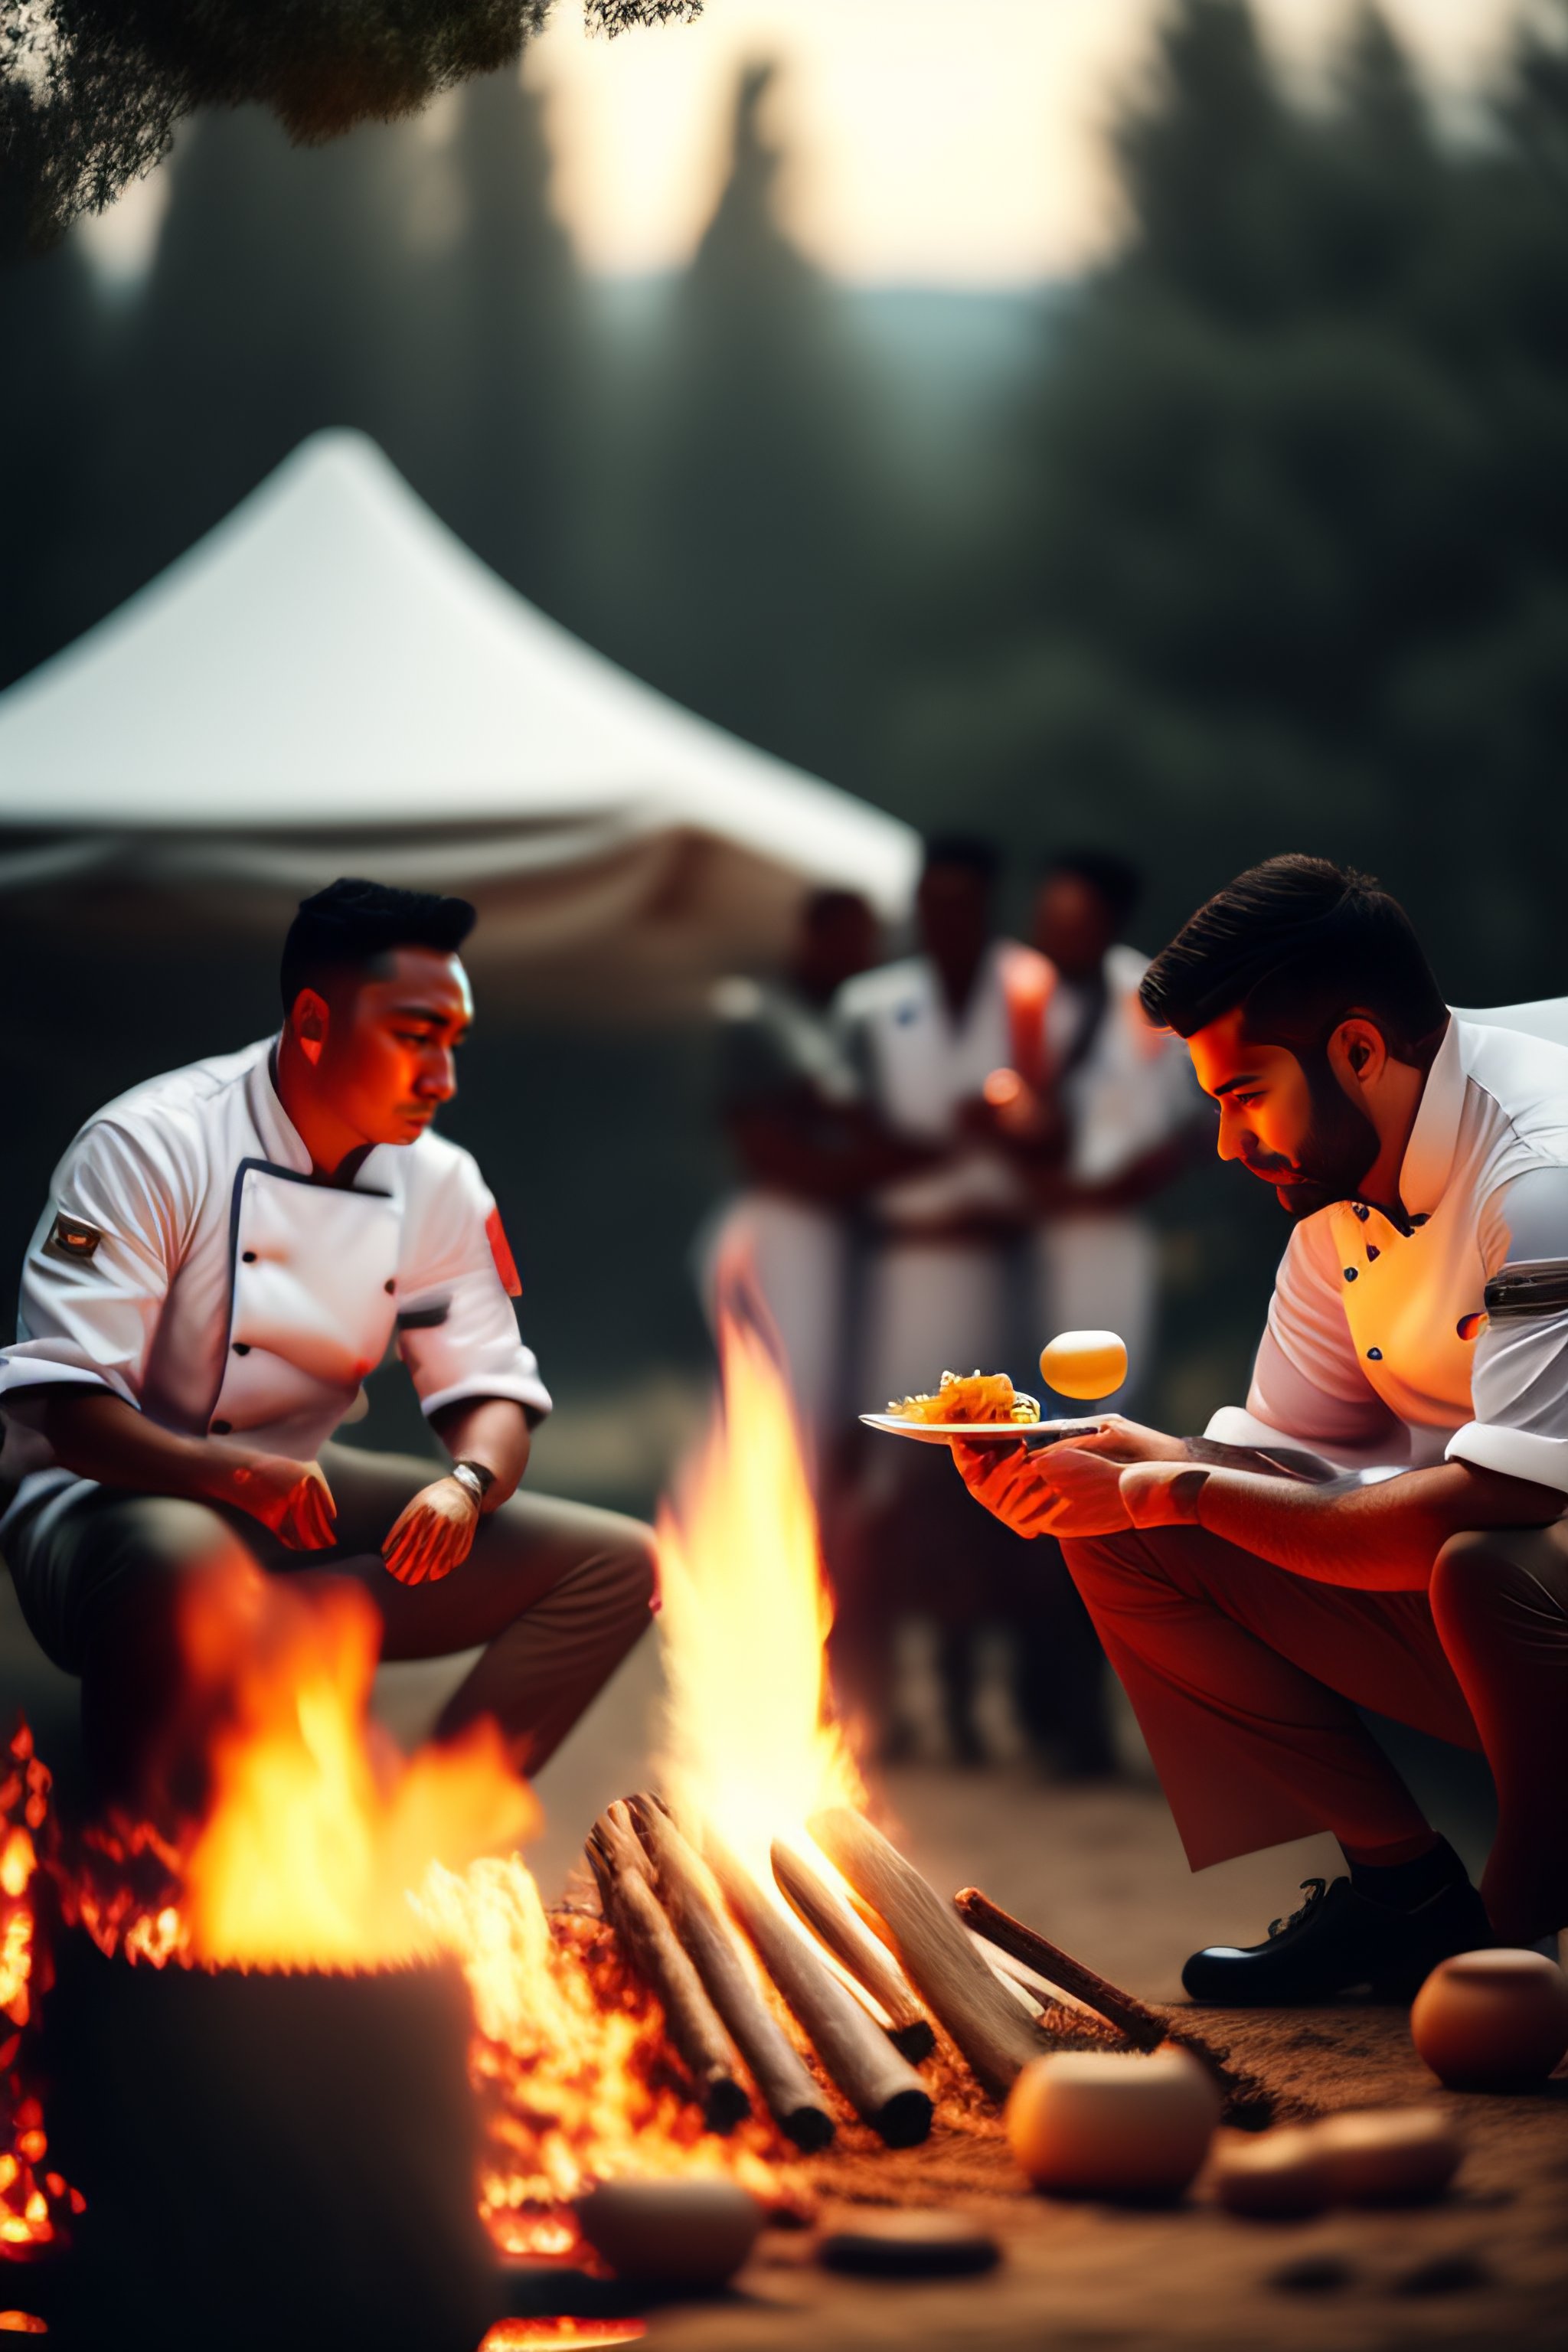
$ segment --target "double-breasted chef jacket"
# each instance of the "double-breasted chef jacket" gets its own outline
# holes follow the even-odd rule
[[[1368,1201],[1348,1200],[1322,1208],[1296,1225],[1280,1266],[1246,1409],[1224,1407],[1206,1432],[1218,1442],[1267,1446],[1284,1437],[1348,1468],[1418,1468],[1449,1457],[1568,1494],[1568,1049],[1531,1036],[1452,1018],[1428,1074],[1399,1176],[1400,1215]]]
[[[23,1269],[16,1342],[0,1354],[0,1392],[50,1382],[98,1384],[178,1433],[234,1438],[257,1450],[309,1461],[358,1404],[361,1384],[395,1339],[426,1415],[464,1398],[507,1397],[541,1418],[552,1404],[532,1352],[521,1341],[511,1298],[517,1284],[495,1203],[468,1152],[428,1130],[411,1144],[371,1149],[347,1188],[313,1181],[309,1154],[283,1108],[273,1081],[275,1039],[144,1082],[101,1110],[81,1129],[58,1167]],[[28,1507],[72,1475],[48,1465],[29,1468],[11,1508]]]

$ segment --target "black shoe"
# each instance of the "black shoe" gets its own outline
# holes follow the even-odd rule
[[[1193,2000],[1218,2006],[1319,2003],[1365,1987],[1374,1999],[1408,2000],[1437,1962],[1459,1952],[1489,1947],[1494,1940],[1480,1897],[1466,1879],[1452,1880],[1408,1908],[1375,1901],[1358,1892],[1348,1878],[1301,1882],[1308,1900],[1287,1919],[1272,1922],[1267,1941],[1254,1948],[1207,1948],[1190,1958],[1183,1971],[1183,1985]]]

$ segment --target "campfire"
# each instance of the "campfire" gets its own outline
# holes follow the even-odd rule
[[[489,1727],[404,1759],[369,1721],[375,1622],[353,1588],[307,1601],[281,1580],[237,1571],[204,1591],[184,1631],[210,1783],[199,1812],[174,1833],[117,1820],[68,1840],[49,1821],[47,1775],[20,1732],[0,1794],[0,1989],[7,2136],[0,2140],[0,2253],[66,2274],[112,2253],[114,2311],[125,2309],[126,2270],[160,2273],[123,2220],[159,2231],[145,2176],[166,2159],[195,2210],[215,2168],[242,2207],[250,2201],[234,2114],[286,2135],[275,2087],[306,2045],[316,2054],[289,2095],[318,2154],[295,2160],[272,2143],[271,2214],[286,2269],[307,2219],[320,2290],[334,2242],[308,2190],[352,2239],[357,2173],[398,2208],[377,2216],[383,2237],[440,2238],[431,2213],[447,2210],[444,2272],[476,2268],[461,2228],[483,2224],[489,2261],[586,2261],[575,2208],[596,2185],[633,2177],[728,2179],[773,2209],[803,2207],[836,2147],[861,2158],[982,2127],[1029,2059],[1059,2048],[1151,2048],[1168,2032],[1162,2020],[969,1892],[945,1904],[869,1821],[866,1790],[826,1683],[831,1599],[784,1384],[756,1333],[725,1333],[723,1403],[709,1442],[659,1520],[668,1713],[656,1789],[611,1806],[587,1838],[593,1899],[549,1912],[517,1849],[537,1815]],[[469,2142],[408,2048],[440,2044],[460,1969]],[[442,2113],[423,2150],[390,2122],[371,2132],[394,2077],[404,2107]],[[162,2063],[185,2107],[137,2151],[137,2102],[162,2111],[170,2095],[146,2071]],[[420,2341],[457,2343],[481,2299],[477,2288]],[[427,2283],[393,2263],[384,2314]],[[59,2090],[58,2171],[44,2110]],[[406,2315],[377,2340],[413,2341]],[[38,2011],[64,2012],[39,2045]],[[180,2045],[195,2033],[205,2074]]]

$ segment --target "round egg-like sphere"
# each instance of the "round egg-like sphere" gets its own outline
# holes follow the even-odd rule
[[[1228,2131],[1219,2135],[1213,2158],[1212,2180],[1218,2200],[1230,2211],[1255,2217],[1291,2217],[1320,2212],[1330,2200],[1329,2166],[1315,2133],[1300,2126],[1286,2126],[1258,2133]]]
[[[1013,2153],[1037,2187],[1060,2194],[1142,2200],[1175,2198],[1188,2186],[1203,2161],[1220,2114],[1217,2091],[1203,2066],[1186,2053],[1168,2046],[1147,2057],[1095,2053],[1065,2053],[1035,2060],[1023,2070],[1008,2099],[1005,2121]]]
[[[1331,2116],[1310,2127],[1326,2171],[1329,2198],[1335,2204],[1393,2205],[1426,2201],[1441,2194],[1452,2179],[1462,2157],[1462,2142],[1447,2116],[1434,2107],[1350,2111]]]
[[[763,2210],[752,2197],[729,2180],[687,2179],[665,2181],[626,2180],[604,2182],[577,2201],[575,2211],[585,2240],[622,2278],[708,2292],[726,2284],[747,2259],[762,2227]]]
[[[1446,2085],[1459,2089],[1503,2090],[1531,2087],[1547,2078],[1568,2049],[1568,1975],[1545,1955],[1528,1949],[1500,1948],[1459,1955],[1438,1964],[1422,1985],[1411,2011],[1412,2036],[1418,2054]]]
[[[1126,1381],[1128,1368],[1127,1350],[1120,1336],[1109,1330],[1078,1330],[1058,1334],[1040,1351],[1039,1370],[1048,1387],[1058,1394],[1079,1401],[1093,1401],[1110,1395]]]

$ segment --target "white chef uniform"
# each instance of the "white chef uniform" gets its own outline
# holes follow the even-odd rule
[[[915,1142],[954,1146],[954,1156],[936,1169],[903,1176],[879,1189],[870,1203],[889,1236],[877,1252],[868,1286],[864,1386],[877,1401],[934,1387],[942,1370],[995,1367],[1005,1338],[1004,1250],[997,1243],[934,1241],[921,1237],[921,1228],[965,1216],[1027,1219],[1027,1185],[1009,1154],[983,1139],[960,1139],[959,1107],[981,1094],[988,1075],[1016,1061],[1018,982],[1049,974],[1045,960],[1009,940],[989,947],[961,1017],[954,1020],[934,963],[920,955],[854,978],[839,992],[834,1015],[879,1116],[893,1133]]]
[[[469,1154],[430,1131],[408,1146],[373,1148],[347,1189],[311,1181],[310,1156],[281,1106],[272,1080],[273,1039],[142,1083],[100,1112],[80,1130],[59,1165],[24,1266],[16,1341],[0,1356],[0,1392],[47,1382],[97,1383],[176,1433],[232,1436],[257,1449],[310,1460],[358,1403],[361,1383],[395,1338],[426,1415],[464,1398],[509,1397],[540,1417],[551,1409],[533,1354],[521,1342],[509,1289],[510,1265],[494,1202]],[[29,1469],[11,1507],[15,1513],[72,1478],[58,1466]]]
[[[1206,1434],[1224,1443],[1268,1446],[1284,1436],[1345,1467],[1410,1468],[1455,1458],[1568,1494],[1568,1048],[1534,1037],[1453,1017],[1427,1077],[1398,1180],[1403,1222],[1363,1202],[1335,1202],[1295,1227],[1280,1266],[1246,1409],[1226,1407],[1214,1416]]]
[[[1066,1174],[1086,1187],[1108,1182],[1192,1125],[1203,1104],[1183,1041],[1148,1023],[1137,993],[1150,960],[1134,948],[1118,944],[1104,959],[1104,1000],[1058,979],[1045,1011],[1045,1069],[1061,1073],[1058,1087],[1069,1130]],[[1106,1405],[1126,1410],[1152,1365],[1159,1281],[1159,1238],[1145,1213],[1128,1208],[1058,1215],[1038,1227],[1034,1249],[1041,1331],[1107,1328],[1121,1335],[1128,1350],[1130,1379]],[[1082,1036],[1086,1021],[1095,1022],[1091,1036]]]

